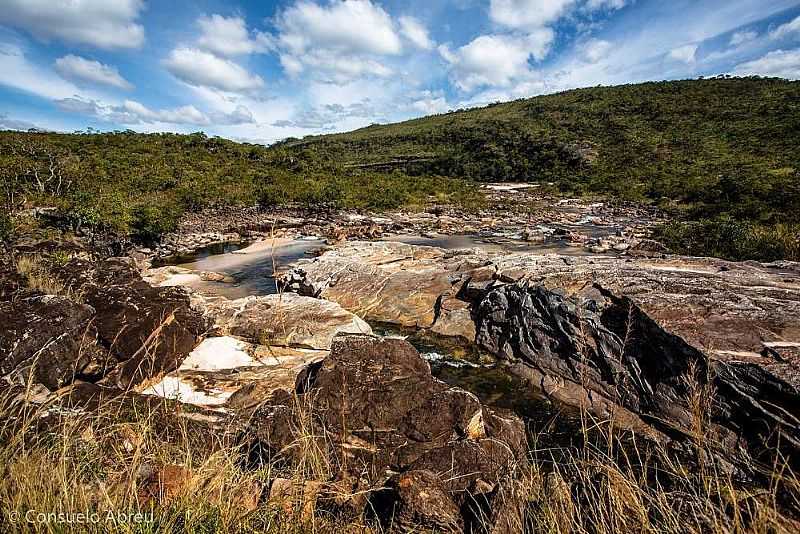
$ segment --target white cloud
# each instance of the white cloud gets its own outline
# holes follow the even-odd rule
[[[782,39],[796,35],[800,37],[800,15],[791,21],[779,26],[774,30],[770,32],[770,38],[776,40]]]
[[[525,36],[495,35],[484,35],[453,51],[446,46],[439,46],[440,55],[450,64],[456,85],[463,90],[468,91],[483,86],[507,85],[515,79],[526,75],[530,71],[529,58],[542,59],[547,55],[554,38],[554,32],[548,28],[540,28]]]
[[[438,97],[434,98],[428,98],[417,100],[412,103],[412,108],[421,112],[425,115],[428,115],[444,113],[451,109],[449,105],[444,97]]]
[[[29,62],[22,49],[15,45],[0,42],[0,70],[3,74],[0,78],[0,84],[48,99],[55,99],[71,96],[79,92],[79,88],[73,84],[54,75],[51,70],[45,70]]]
[[[534,28],[544,26],[556,21],[566,13],[568,9],[576,5],[576,0],[490,0],[490,17],[492,21],[504,26],[512,28]]]
[[[778,50],[772,51],[760,58],[737,65],[732,72],[733,75],[742,76],[755,75],[786,78],[792,80],[796,80],[800,79],[800,49],[792,50]]]
[[[731,36],[730,45],[733,46],[738,46],[748,42],[750,42],[758,38],[758,32],[750,30],[748,31],[742,31],[736,32]]]
[[[199,126],[247,124],[255,122],[252,113],[245,106],[238,106],[232,113],[213,112],[209,114],[205,114],[192,105],[181,106],[176,108],[154,110],[134,100],[125,100],[121,105],[107,105],[94,100],[89,100],[78,97],[72,97],[56,100],[56,105],[64,111],[92,116],[100,120],[125,125],[152,124],[160,123],[194,125]]]
[[[417,47],[426,50],[431,50],[436,45],[431,39],[427,30],[421,22],[414,18],[409,16],[402,16],[399,20],[401,33]]]
[[[11,118],[5,113],[0,113],[0,130],[21,130],[23,131],[32,129],[37,130],[44,130],[32,122],[24,120]]]
[[[55,63],[55,69],[62,77],[79,82],[87,82],[106,85],[126,90],[130,90],[134,87],[121,76],[115,67],[103,64],[99,62],[71,54],[57,59]]]
[[[683,62],[689,64],[695,62],[698,46],[693,44],[689,44],[672,49],[668,54],[668,57],[673,60]]]
[[[365,75],[387,76],[393,71],[378,61],[377,56],[398,56],[402,51],[402,44],[391,18],[383,9],[367,0],[335,0],[328,4],[322,5],[305,0],[301,0],[277,15],[275,22],[278,32],[276,42],[281,51],[281,63],[289,76],[296,76],[308,69],[336,83],[345,83],[355,77]]]
[[[627,0],[588,0],[586,4],[587,9],[592,10],[602,10],[600,9],[617,10],[623,8],[628,4]]]
[[[217,14],[201,17],[197,22],[202,31],[198,41],[198,46],[219,55],[228,57],[268,51],[272,46],[271,40],[267,34],[255,32],[251,38],[244,19],[240,17],[233,17],[227,18]]]
[[[605,58],[612,48],[612,44],[609,41],[597,39],[591,39],[583,45],[582,50],[583,55],[586,60],[592,63],[595,63]]]
[[[281,13],[278,17],[279,39],[284,46],[294,53],[299,54],[316,47],[323,47],[347,54],[357,54],[364,53],[386,55],[399,54],[402,49],[400,40],[394,30],[391,18],[381,7],[374,5],[368,0],[335,0],[328,5],[322,6],[313,2],[301,1]]]
[[[174,76],[190,85],[210,88],[237,93],[243,93],[252,92],[263,87],[265,82],[258,76],[251,74],[245,69],[232,61],[218,57],[208,52],[191,48],[179,48],[172,51],[168,58],[164,60],[164,64]]]
[[[116,48],[137,48],[144,43],[144,28],[136,22],[145,4],[140,0],[0,0],[0,22],[27,30],[41,40],[57,39],[70,42],[85,44],[107,49]]]

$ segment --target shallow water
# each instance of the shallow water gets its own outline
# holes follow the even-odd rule
[[[320,239],[299,239],[284,243],[277,243],[273,246],[268,246],[246,253],[247,249],[240,246],[230,248],[222,253],[215,253],[209,249],[205,249],[196,255],[180,257],[168,264],[194,270],[221,273],[235,278],[235,283],[203,281],[193,283],[189,286],[205,294],[221,296],[233,299],[254,295],[264,295],[277,293],[277,288],[273,275],[275,271],[281,271],[300,259],[319,253],[325,247],[325,241]]]

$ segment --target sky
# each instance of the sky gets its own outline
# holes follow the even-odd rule
[[[323,0],[251,1],[193,0],[0,0],[0,129],[117,130],[188,132],[202,131],[236,140],[268,144],[284,138],[339,131],[581,87],[730,74],[774,76],[800,80],[800,0]]]

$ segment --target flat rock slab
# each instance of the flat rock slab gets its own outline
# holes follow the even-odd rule
[[[335,302],[303,296],[293,293],[286,293],[264,296],[254,296],[233,300],[193,295],[193,306],[201,310],[213,323],[214,334],[236,336],[251,342],[266,345],[326,350],[330,348],[332,340],[338,333],[354,333],[371,334],[371,328],[365,321]]]

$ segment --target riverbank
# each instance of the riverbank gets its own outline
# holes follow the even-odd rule
[[[165,523],[178,495],[191,487],[214,510],[226,509],[228,529],[263,521],[338,529],[345,523],[459,531],[480,527],[492,532],[514,532],[544,524],[561,531],[791,531],[796,525],[797,465],[797,363],[800,269],[790,262],[763,264],[672,256],[647,238],[652,220],[641,209],[570,200],[537,210],[464,216],[442,212],[380,214],[259,212],[258,221],[235,229],[215,218],[206,228],[189,221],[170,247],[132,250],[126,258],[94,259],[90,253],[28,248],[2,264],[3,382],[7,420],[3,469],[33,472],[32,460],[14,444],[31,441],[40,455],[52,454],[45,436],[97,451],[85,465],[113,464],[100,478],[64,483],[88,502],[97,498],[96,488],[74,484],[104,484],[106,499],[121,510],[153,503]],[[549,202],[511,188],[504,202]],[[17,503],[27,502],[10,485],[1,489]],[[113,420],[114,432],[100,434],[102,419]],[[74,433],[82,427],[97,429],[89,438]],[[222,238],[196,238],[198,228]],[[219,469],[219,477],[203,478],[206,469]],[[152,266],[177,253],[172,265]],[[680,507],[671,499],[675,491],[684,496]]]

